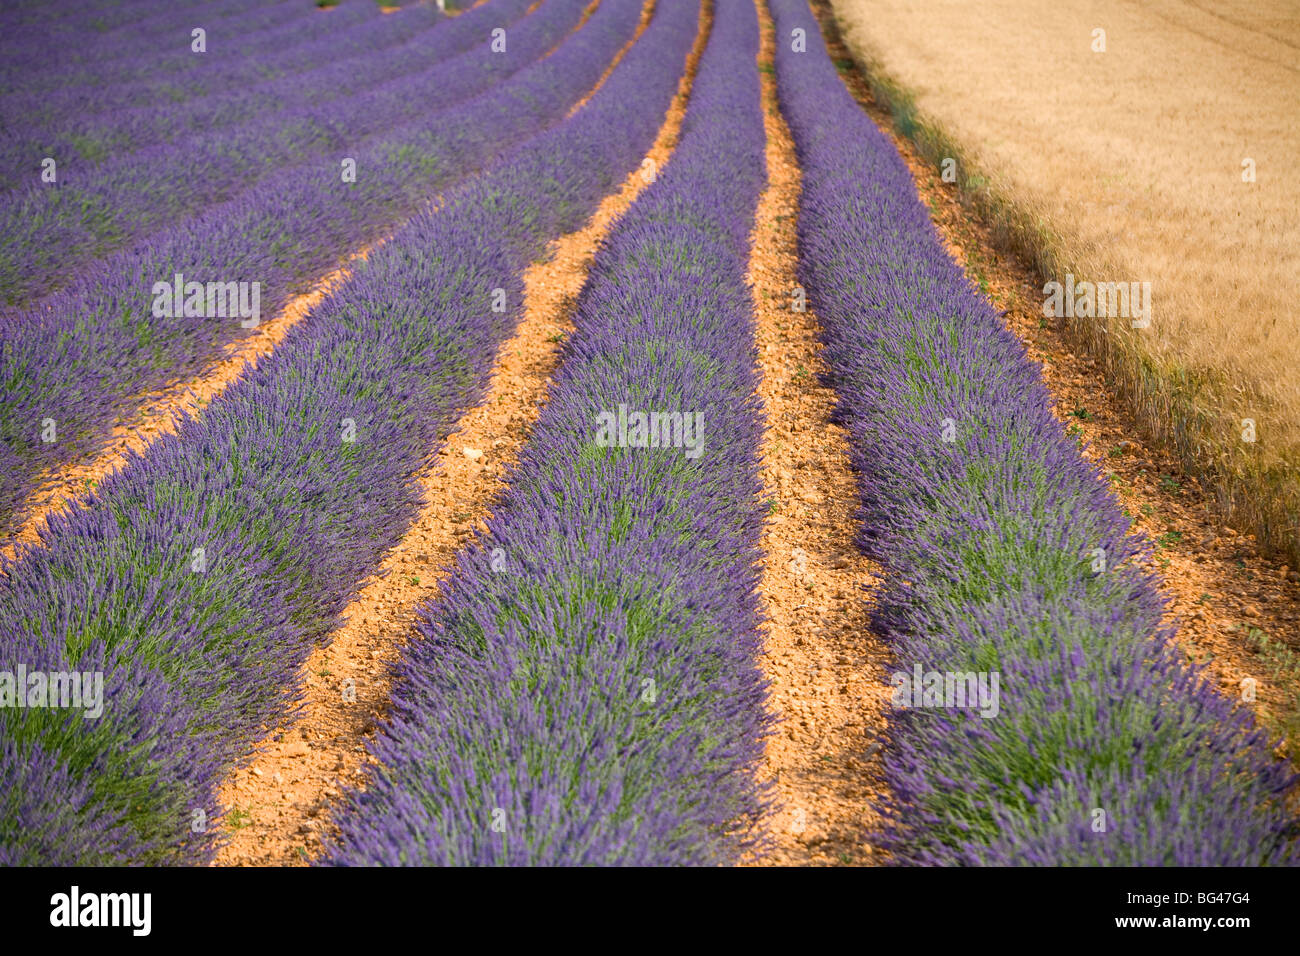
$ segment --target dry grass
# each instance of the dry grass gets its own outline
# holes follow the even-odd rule
[[[903,131],[933,163],[956,157],[958,186],[1010,246],[1036,263],[1043,278],[1152,282],[1153,317],[1149,329],[1133,330],[1126,319],[1072,319],[1073,331],[1109,365],[1112,380],[1149,432],[1172,446],[1188,469],[1212,480],[1226,518],[1300,561],[1300,279],[1300,183],[1293,164],[1300,151],[1300,10],[1288,0],[1155,0],[1140,5],[1116,0],[980,0],[832,0],[844,38]],[[1256,442],[1242,441],[1242,419],[1255,421]],[[1253,159],[1256,182],[1243,182],[1243,159]],[[1105,29],[1106,52],[1093,51],[1096,28]]]

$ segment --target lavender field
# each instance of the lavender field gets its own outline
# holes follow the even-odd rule
[[[0,11],[0,744],[0,865],[7,867],[200,866],[690,866],[1273,867],[1299,862],[1294,702],[1300,678],[1300,585],[1279,557],[1242,547],[1229,577],[1195,552],[1224,536],[1141,523],[1180,494],[1176,521],[1206,521],[1172,471],[1130,471],[1073,424],[1127,411],[1099,396],[1083,409],[1045,371],[1078,359],[1046,352],[1016,316],[1017,267],[982,245],[972,217],[873,106],[834,36],[825,4],[798,0],[10,0]],[[1261,606],[1247,626],[1207,630],[1244,593]],[[1183,595],[1199,593],[1190,631]]]

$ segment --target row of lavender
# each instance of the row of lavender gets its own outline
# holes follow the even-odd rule
[[[272,356],[203,413],[104,484],[86,509],[58,520],[43,549],[28,549],[0,577],[0,661],[38,671],[104,672],[103,712],[95,721],[67,711],[5,709],[0,715],[0,863],[199,861],[211,856],[215,818],[214,787],[222,772],[247,752],[261,724],[282,715],[311,642],[331,628],[346,596],[402,533],[418,506],[411,476],[429,460],[457,412],[480,394],[497,347],[519,318],[524,266],[543,253],[547,239],[580,224],[609,190],[635,167],[661,123],[694,35],[698,10],[678,2],[661,4],[653,22],[591,101],[569,120],[529,141],[490,171],[450,192],[440,210],[419,215],[286,339]],[[609,61],[611,53],[602,31],[583,29],[551,83]],[[495,290],[504,288],[510,311],[494,312]],[[607,1],[640,14],[637,0]]]
[[[240,61],[267,54],[299,40],[318,37],[367,19],[380,19],[376,5],[350,3],[335,11],[332,20],[305,0],[284,0],[251,8],[232,10],[229,15],[210,9],[197,9],[169,29],[150,37],[147,44],[129,32],[102,45],[94,54],[83,41],[88,33],[84,22],[78,23],[63,37],[70,49],[58,56],[60,67],[51,71],[42,59],[48,53],[49,41],[15,50],[0,66],[0,90],[50,93],[58,90],[109,86],[141,80],[154,84],[206,70],[207,64],[191,52],[192,30],[199,27],[211,35],[213,52]]]
[[[433,7],[421,6],[402,16],[383,16],[351,21],[321,20],[331,28],[322,35],[295,33],[275,47],[276,76],[266,77],[266,55],[254,57],[239,71],[232,67],[245,62],[229,53],[205,61],[205,92],[189,97],[161,77],[131,85],[132,103],[120,103],[109,112],[100,112],[86,96],[74,94],[43,95],[38,109],[18,112],[11,106],[0,129],[0,169],[11,170],[14,183],[30,184],[45,157],[57,159],[60,184],[108,156],[117,160],[125,151],[175,139],[190,132],[213,131],[295,105],[317,105],[411,72],[429,68],[442,51],[423,49],[431,30],[448,22]],[[189,49],[190,34],[169,39]]]
[[[125,5],[116,0],[10,0],[0,11],[0,26],[10,31],[41,24],[58,27],[72,21],[89,26],[99,33],[107,33],[124,28],[139,29],[142,21],[147,22],[168,12],[179,12],[191,10],[212,0],[141,0]],[[252,6],[258,0],[223,0],[223,9]],[[9,40],[12,35],[7,33],[4,39]]]
[[[383,15],[358,5],[326,13],[294,0],[271,7],[263,6],[216,18],[197,12],[175,18],[178,22],[148,38],[133,30],[102,38],[99,55],[90,57],[84,74],[65,64],[57,69],[14,69],[9,91],[0,93],[0,117],[50,122],[64,118],[83,118],[112,110],[189,99],[242,82],[251,83],[310,67],[309,51],[313,41],[369,20],[374,23]],[[93,64],[108,59],[103,69],[112,74],[111,59],[116,52],[126,66],[160,60],[160,70],[141,69],[138,77],[96,82]],[[63,42],[75,48],[88,39],[82,23],[70,24]],[[36,40],[26,46],[39,59],[47,51],[60,48],[60,41]],[[85,82],[42,90],[41,86],[70,73]],[[264,38],[269,34],[279,38],[282,58]],[[188,69],[170,76],[163,69],[169,62],[173,67],[185,64]],[[204,53],[197,52],[195,29],[202,29]],[[268,20],[294,20],[267,31]]]
[[[1001,691],[996,716],[943,699],[913,698],[892,724],[885,772],[895,800],[885,841],[899,863],[960,864],[1258,865],[1296,862],[1283,796],[1292,781],[1247,713],[1216,694],[1181,662],[1161,621],[1162,606],[1151,577],[1134,565],[1138,546],[1104,483],[1049,411],[1050,397],[1019,342],[946,254],[899,154],[851,99],[821,43],[806,0],[770,0],[779,32],[777,67],[781,102],[794,134],[805,180],[800,224],[801,280],[819,316],[841,416],[850,432],[863,511],[862,545],[889,570],[875,621],[893,645],[900,674],[997,674]]]
[[[184,298],[198,307],[175,309],[155,284],[166,283],[178,297],[174,276],[181,275],[187,291],[214,283],[246,293],[241,302],[251,307],[254,289],[262,316],[276,311],[297,290],[338,263],[341,257],[420,209],[437,192],[478,169],[503,150],[563,117],[575,100],[598,80],[604,64],[633,36],[640,16],[640,2],[602,3],[582,30],[569,36],[555,51],[477,98],[417,119],[358,152],[356,182],[341,182],[337,165],[278,173],[247,194],[221,204],[95,266],[68,289],[43,301],[41,308],[0,329],[0,525],[9,520],[44,470],[97,448],[115,416],[130,408],[133,397],[170,379],[194,373],[220,346],[248,333],[249,318],[234,314],[228,301],[226,317],[213,316],[204,296]],[[580,18],[586,0],[554,0],[515,29],[509,58],[517,68],[542,53]],[[444,65],[454,72],[460,57]]]
[[[153,35],[147,44],[133,51],[128,43],[117,43],[94,58],[82,58],[81,64],[67,64],[55,74],[41,74],[22,84],[23,90],[57,90],[114,86],[139,82],[155,85],[166,84],[178,93],[185,90],[192,77],[197,83],[195,89],[207,89],[209,72],[222,76],[232,68],[251,80],[283,71],[277,54],[297,55],[299,46],[363,24],[377,24],[394,18],[384,17],[374,0],[360,4],[349,0],[326,10],[317,6],[314,0],[276,0],[251,9],[230,9],[223,3],[195,10],[175,26],[158,33],[156,19],[149,20]],[[195,55],[193,30],[202,29],[207,53],[217,54],[206,60]],[[431,4],[431,16],[442,18]],[[256,71],[249,68],[261,60]]]
[[[112,0],[10,0],[0,10],[0,51],[23,50],[29,42],[37,41],[53,32],[75,30],[82,34],[82,49],[56,47],[49,51],[44,66],[49,69],[57,69],[66,63],[97,52],[106,44],[111,47],[122,42],[132,42],[149,33],[156,24],[167,30],[173,25],[168,18],[172,16],[187,16],[200,7],[210,4],[211,0],[176,0],[175,4],[160,0],[139,0],[128,5]],[[255,0],[221,0],[222,13],[233,13],[261,5]]]
[[[261,0],[222,0],[218,9],[205,0],[191,0],[170,4],[149,0],[141,0],[127,4],[71,3],[52,8],[49,4],[32,5],[26,11],[20,3],[7,4],[0,14],[0,25],[5,29],[0,38],[0,48],[5,52],[5,65],[0,68],[1,90],[22,89],[30,79],[59,73],[101,59],[147,54],[168,36],[193,26],[199,14],[218,28],[253,21],[269,26],[288,17],[302,17],[311,13],[310,4],[286,0],[269,5]]]
[[[374,161],[375,139],[427,132],[433,112],[481,93],[546,52],[575,25],[586,4],[574,0],[554,5],[519,27],[504,50],[493,50],[492,28],[506,29],[499,16],[520,17],[528,5],[520,0],[504,0],[428,33],[409,55],[410,70],[371,89],[353,89],[352,94],[312,106],[308,94],[267,115],[243,115],[235,125],[220,129],[198,128],[179,139],[116,156],[90,169],[65,168],[56,186],[28,174],[29,185],[0,199],[0,285],[9,304],[22,304],[76,280],[89,262],[176,225],[219,202],[295,180],[329,178],[344,184],[347,174],[342,159]],[[379,47],[353,68],[365,75],[388,59],[387,51]],[[190,113],[188,104],[159,107],[158,114],[173,118]],[[308,74],[301,89],[306,90],[320,78]],[[370,170],[360,165],[356,175],[363,183]],[[399,143],[384,142],[386,151],[399,149]]]
[[[752,0],[717,0],[711,37],[698,70],[680,143],[659,180],[632,206],[596,257],[550,397],[485,538],[462,554],[440,600],[421,611],[420,635],[400,665],[392,718],[374,749],[380,767],[339,821],[343,835],[326,860],[339,865],[515,864],[701,864],[734,862],[745,851],[764,802],[754,776],[767,726],[756,656],[760,642],[756,566],[762,509],[757,471],[761,424],[747,268],[749,230],[765,178],[763,121],[759,101],[757,20]],[[647,448],[643,414],[671,420]]]

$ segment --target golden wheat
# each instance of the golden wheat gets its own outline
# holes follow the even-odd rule
[[[1300,352],[1300,186],[1294,161],[1300,153],[1300,8],[1283,0],[1261,2],[1156,0],[1140,5],[1113,0],[981,0],[832,0],[845,41],[932,161],[957,153],[961,183],[1013,222],[1005,223],[1049,275],[1092,281],[1152,283],[1153,316],[1149,328],[1134,330],[1126,319],[1075,320],[1075,326],[1103,352],[1150,429],[1175,445],[1189,464],[1217,477],[1226,509],[1257,529],[1262,538],[1300,554],[1300,380],[1295,371]],[[1253,420],[1255,442],[1248,442],[1243,419]]]

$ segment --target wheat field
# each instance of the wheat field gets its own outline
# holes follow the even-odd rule
[[[956,156],[956,178],[1037,260],[1045,278],[1151,283],[1151,323],[1140,330],[1122,318],[1073,320],[1077,332],[1107,358],[1116,386],[1135,404],[1146,427],[1176,447],[1189,467],[1215,478],[1225,511],[1269,543],[1300,555],[1296,464],[1300,461],[1300,316],[1300,186],[1293,163],[1300,152],[1300,5],[1284,2],[1157,0],[1142,5],[1106,0],[1062,4],[1051,0],[926,0],[832,0],[844,39],[876,88],[932,162]]]

